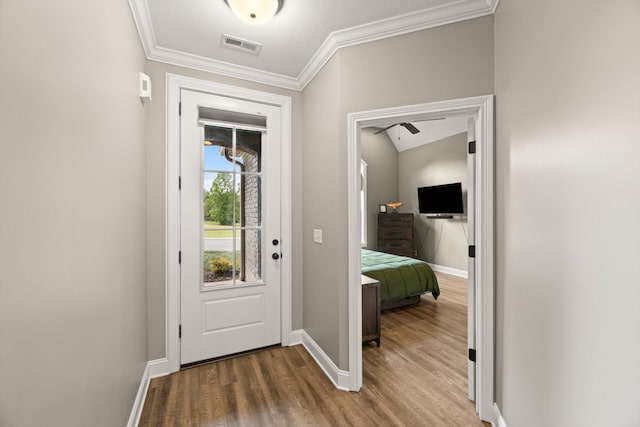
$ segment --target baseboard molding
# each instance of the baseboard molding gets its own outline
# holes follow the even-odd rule
[[[127,427],[137,427],[139,423],[140,417],[143,409],[144,403],[148,389],[150,379],[149,375],[150,373],[150,368],[149,363],[147,363],[141,379],[140,383],[130,415],[127,423]]]
[[[147,362],[138,390],[129,419],[127,423],[127,427],[137,427],[139,423],[140,418],[144,405],[149,385],[151,379],[170,374],[168,359],[164,358],[162,359],[158,359]]]
[[[467,279],[468,279],[468,272],[466,271],[453,268],[439,265],[431,263],[428,263],[434,271],[452,275],[454,276],[461,277]]]
[[[491,422],[494,427],[507,427],[506,423],[499,410],[497,403],[494,403],[493,406],[495,423]]]
[[[303,335],[304,331],[300,329],[301,330],[295,330],[290,332],[289,341],[288,346],[293,346],[303,344]]]
[[[332,382],[337,389],[345,391],[349,391],[349,372],[347,371],[340,370],[324,351],[320,347],[305,331],[302,331],[302,343],[306,350],[310,354]]]

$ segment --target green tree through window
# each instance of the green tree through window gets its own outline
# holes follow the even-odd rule
[[[205,190],[204,201],[204,212],[205,220],[217,222],[221,225],[233,225],[233,208],[234,202],[233,179],[231,174],[227,173],[218,173],[211,186],[209,191]],[[240,197],[235,197],[236,215],[239,216],[240,210]]]

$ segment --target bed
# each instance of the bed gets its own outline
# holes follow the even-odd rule
[[[385,253],[362,249],[361,256],[362,274],[378,280],[380,284],[380,290],[381,310],[385,310],[419,302],[422,294],[430,292],[436,300],[440,293],[436,276],[428,264],[421,260]]]

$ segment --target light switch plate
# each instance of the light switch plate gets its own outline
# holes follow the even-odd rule
[[[313,238],[314,243],[318,243],[322,244],[323,240],[322,235],[322,230],[320,229],[314,229]]]

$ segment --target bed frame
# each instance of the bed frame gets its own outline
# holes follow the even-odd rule
[[[398,300],[388,301],[381,302],[380,310],[382,311],[388,310],[390,309],[402,307],[419,303],[421,298],[421,294],[410,296]]]

